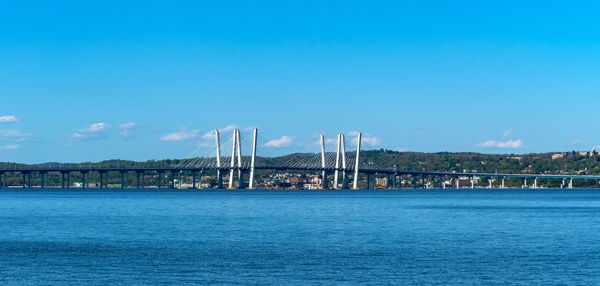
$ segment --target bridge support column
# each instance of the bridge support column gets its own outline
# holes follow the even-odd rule
[[[561,184],[561,188],[560,186],[561,189],[564,188],[566,182],[565,178],[563,178]]]
[[[67,172],[67,183],[66,188],[69,188],[71,184],[70,181],[71,183],[71,173],[69,172]]]
[[[337,146],[336,153],[336,159],[335,164],[334,179],[333,188],[335,189],[339,189],[339,175],[340,161],[341,141],[341,134],[342,133],[338,134]]]
[[[537,176],[535,179],[534,177],[534,183],[533,188],[536,189],[538,188],[538,183],[537,185],[538,180]]]
[[[215,130],[216,148],[216,176],[217,184],[216,188],[218,189],[222,189],[223,187],[223,179],[221,169],[220,146],[220,135],[218,130]]]
[[[140,172],[136,172],[137,185],[137,189],[140,189],[141,185],[141,183]]]
[[[145,173],[143,170],[141,173],[141,185],[142,189],[145,188]]]
[[[26,185],[26,175],[23,171],[22,176],[22,184],[23,188],[24,188],[28,187]]]
[[[0,188],[4,188],[5,187],[4,174],[5,173],[0,173]]]
[[[257,143],[257,135],[258,129],[254,129],[253,136],[253,141],[251,159],[250,171],[249,186],[247,186],[251,189],[255,188],[254,184],[255,178],[254,179],[255,173],[255,162]]]
[[[359,162],[360,156],[361,138],[361,134],[360,132],[357,136],[357,147],[355,163],[354,180],[353,185],[353,189],[358,189],[359,171]]]
[[[327,181],[327,174],[325,168],[326,168],[325,161],[325,149],[324,140],[324,136],[321,132],[320,136],[321,150],[321,167],[323,168],[322,173],[322,181],[323,185],[322,187],[323,189],[327,189],[328,188]]]
[[[471,189],[474,189],[475,185],[474,187],[474,180],[475,182],[474,177],[471,177],[470,179]]]
[[[192,171],[192,188],[195,189],[196,189],[196,172],[194,171]]]
[[[505,180],[504,176],[501,180],[501,189],[504,189],[505,187]]]
[[[396,189],[397,187],[397,174],[394,174],[393,177],[393,182],[392,180],[393,188]]]
[[[157,181],[156,179],[157,188],[159,188],[159,190],[162,186],[161,181],[162,173],[159,171],[157,171]]]
[[[222,173],[220,169],[217,169],[217,189],[222,189],[223,187],[223,178]]]
[[[104,176],[103,172],[101,172],[99,173],[100,177],[99,188],[101,189],[103,188],[104,180]]]
[[[456,189],[459,189],[460,187],[460,180],[458,176],[454,178],[455,180]]]
[[[491,189],[492,189],[493,185],[492,180],[492,178],[488,178],[488,184],[489,182],[488,188]]]
[[[121,187],[122,189],[126,188],[126,172],[123,172],[122,170],[121,175]]]
[[[171,174],[171,188],[174,189],[175,189],[175,182],[176,180],[175,171],[172,171]]]
[[[366,174],[366,189],[370,189],[370,174],[366,173],[365,176]]]
[[[527,178],[524,178],[523,188],[527,188],[528,187],[527,182]]]
[[[83,172],[82,175],[82,188],[85,188],[83,189],[87,188],[87,172]]]
[[[28,180],[27,185],[30,189],[31,187],[31,173],[30,171],[27,175],[27,182]]]
[[[573,180],[574,179],[570,178],[568,188],[571,189],[573,188]]]

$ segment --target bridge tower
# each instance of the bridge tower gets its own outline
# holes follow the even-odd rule
[[[339,187],[339,181],[338,179],[339,175],[340,159],[341,139],[341,134],[342,133],[338,134],[336,157],[335,167],[334,178],[334,186],[333,184],[334,189],[338,189]]]
[[[327,177],[327,173],[325,169],[326,168],[325,157],[325,151],[324,136],[321,132],[320,136],[321,150],[321,167],[323,168],[322,175],[322,187],[323,189],[327,189],[328,187]]]
[[[217,177],[217,188],[219,189],[223,188],[223,178],[221,170],[221,161],[220,140],[220,135],[218,130],[215,130],[216,146],[216,157]]]
[[[361,133],[358,133],[357,138],[357,149],[355,162],[355,166],[353,182],[353,189],[358,189],[359,169],[360,147],[361,149]]]
[[[253,136],[253,143],[251,159],[250,173],[249,184],[249,189],[254,189],[254,182],[255,166],[255,162],[257,143],[257,135],[258,129],[254,129]]]
[[[242,187],[243,179],[241,171],[242,164],[241,161],[242,160],[241,155],[241,150],[239,134],[239,129],[235,129],[233,132],[232,154],[231,159],[229,179],[228,189],[233,189],[233,183],[234,171],[236,168],[236,150],[237,152],[237,165],[239,181],[240,184],[239,187]]]

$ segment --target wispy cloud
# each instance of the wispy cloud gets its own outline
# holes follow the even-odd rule
[[[234,124],[231,124],[223,128],[218,129],[220,133],[224,133],[233,131],[235,129],[241,129],[238,125]],[[207,140],[213,139],[215,138],[215,134],[214,130],[211,130],[202,135],[202,139]],[[223,135],[219,136],[222,137],[222,136]]]
[[[0,123],[8,123],[20,121],[19,120],[16,116],[8,115],[10,116],[0,116]]]
[[[19,148],[21,146],[14,144],[8,144],[10,145],[5,145],[1,147],[0,148],[0,149],[5,150],[15,150]]]
[[[104,130],[108,128],[109,126],[109,125],[103,122],[97,122],[99,123],[94,123],[88,127],[80,130],[82,132],[92,133],[96,133]]]
[[[489,147],[498,148],[511,149],[515,149],[519,148],[523,146],[523,141],[520,139],[514,140],[510,140],[504,141],[500,141],[490,140],[477,144],[478,147],[482,147],[491,148]]]
[[[14,141],[19,142],[25,141],[32,138],[34,135],[31,133],[22,132],[22,131],[14,129],[3,129],[5,130],[0,130],[0,139],[6,140],[10,140]]]
[[[502,135],[503,138],[507,138],[513,131],[512,129],[509,129],[505,131]]]
[[[78,139],[89,138],[97,138],[101,136],[99,134],[106,130],[110,128],[110,125],[106,123],[102,122],[96,122],[98,123],[94,123],[87,127],[83,128],[76,132],[72,133],[69,137]]]
[[[367,133],[362,133],[361,138],[361,143],[372,147],[380,145],[382,143],[382,139],[379,137],[373,136]],[[357,145],[357,140],[356,136],[360,133],[357,131],[352,131],[348,132],[349,137],[350,136],[356,137],[351,139],[351,143],[354,145]]]
[[[167,134],[159,138],[160,141],[179,141],[191,139],[196,138],[199,134],[199,130],[195,129],[193,130],[189,130],[186,128],[181,128],[179,132],[175,132],[173,133]]]
[[[572,141],[571,140],[570,145],[575,146],[580,146],[585,144],[585,141],[583,140],[577,139]]]
[[[281,138],[277,139],[271,140],[267,142],[262,146],[267,147],[271,147],[275,148],[286,147],[290,146],[293,143],[294,139],[294,138],[287,136],[282,136]]]
[[[138,125],[134,122],[126,122],[128,123],[124,123],[117,126],[121,130],[120,134],[125,137],[128,137],[130,134],[130,130],[136,127]]]

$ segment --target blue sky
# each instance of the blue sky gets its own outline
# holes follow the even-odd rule
[[[263,154],[279,154],[297,151],[318,151],[315,142],[320,131],[333,139],[337,133],[366,132],[367,148],[419,151],[461,151],[519,153],[590,149],[600,143],[600,133],[596,132],[600,85],[600,3],[591,1],[353,1],[3,1],[0,8],[0,161],[35,162],[57,161],[76,162],[118,158],[138,160],[184,157],[208,144],[206,132],[234,125],[246,130],[259,126]]]

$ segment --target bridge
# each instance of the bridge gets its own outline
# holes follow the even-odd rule
[[[398,180],[407,177],[419,178],[421,183],[420,187],[424,188],[425,178],[437,178],[438,188],[476,188],[475,179],[488,178],[487,188],[506,188],[505,180],[517,178],[522,181],[521,187],[539,188],[538,179],[562,179],[561,188],[573,188],[573,180],[600,180],[600,176],[557,174],[508,174],[486,173],[466,173],[399,170],[395,168],[371,168],[360,159],[362,141],[362,133],[357,133],[355,142],[356,150],[347,152],[345,134],[339,133],[337,139],[337,147],[335,152],[327,152],[324,135],[320,135],[320,153],[302,154],[287,161],[275,162],[269,157],[257,157],[257,148],[258,130],[254,128],[251,144],[251,155],[242,156],[242,143],[240,130],[234,128],[231,139],[231,156],[221,155],[221,135],[218,129],[214,131],[214,155],[197,156],[167,166],[147,167],[105,167],[79,166],[71,164],[63,164],[9,168],[0,168],[0,187],[13,187],[32,188],[32,176],[38,175],[41,188],[55,187],[66,188],[72,187],[71,174],[76,173],[80,174],[82,181],[79,188],[89,188],[90,174],[99,174],[99,181],[95,186],[102,188],[109,188],[109,174],[119,173],[121,179],[120,188],[144,188],[149,186],[146,182],[147,174],[154,174],[155,181],[153,186],[159,188],[176,188],[176,182],[181,182],[182,173],[191,174],[192,180],[191,188],[195,189],[199,187],[198,175],[213,174],[217,182],[210,187],[220,189],[256,188],[255,174],[258,170],[293,172],[293,171],[318,173],[320,178],[320,189],[355,189],[375,187],[375,176],[386,177],[386,185],[377,187],[392,189],[399,188]],[[20,185],[8,185],[5,180],[6,174],[16,174],[22,177]],[[61,175],[61,186],[48,186],[48,174]],[[130,173],[136,175],[133,187],[129,182]],[[528,186],[527,180],[534,183]],[[234,180],[237,174],[237,184]],[[244,178],[248,176],[247,184]],[[463,186],[466,180],[468,186]],[[223,176],[227,175],[225,182]]]

